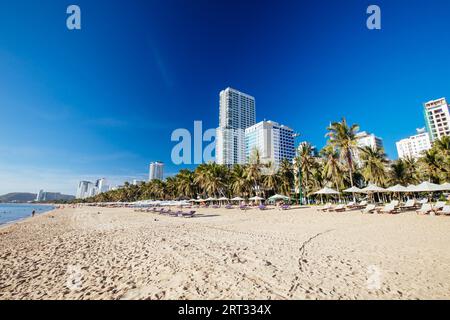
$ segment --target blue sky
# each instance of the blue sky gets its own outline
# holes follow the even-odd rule
[[[219,1],[193,0],[146,1],[76,0],[0,1],[0,193],[19,191],[35,192],[40,188],[74,194],[77,181],[105,176],[115,183],[135,178],[145,179],[150,161],[159,160],[166,162],[166,174],[172,174],[182,168],[171,164],[170,153],[175,143],[170,141],[171,132],[180,127],[193,131],[193,120],[202,120],[204,129],[217,127],[218,121],[218,93],[229,85],[256,97],[257,120],[270,119],[290,126],[320,148],[325,142],[326,125],[342,117],[383,138],[388,156],[396,159],[395,141],[415,133],[415,128],[424,126],[422,102],[450,95],[449,79],[450,71],[450,28],[448,24],[450,2],[444,0],[346,1]],[[382,13],[382,30],[372,32],[366,28],[366,8],[371,4],[380,5]],[[70,31],[66,28],[66,8],[71,4],[79,4],[82,14],[82,30]]]

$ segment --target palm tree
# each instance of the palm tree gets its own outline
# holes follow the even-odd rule
[[[335,122],[331,123],[327,130],[330,131],[326,134],[330,139],[330,144],[334,146],[338,151],[341,159],[343,159],[347,164],[347,168],[349,172],[350,183],[353,188],[353,173],[354,165],[352,155],[357,147],[356,138],[356,134],[359,129],[359,125],[354,124],[349,127],[344,117],[341,122]]]
[[[251,185],[248,180],[246,174],[246,169],[244,166],[240,165],[234,165],[231,171],[230,176],[230,183],[231,189],[230,198],[232,195],[241,196],[246,196],[251,188]]]
[[[335,188],[339,191],[343,185],[344,177],[344,168],[340,160],[340,156],[336,148],[332,145],[326,145],[320,152],[324,159],[323,175],[326,179],[334,184]]]
[[[400,184],[405,185],[418,183],[417,172],[417,164],[416,166],[417,161],[413,158],[407,158],[403,159],[399,159],[391,163],[389,174],[389,180],[391,184]]]
[[[439,158],[439,154],[437,150],[433,148],[425,152],[423,157],[421,158],[420,159],[420,163],[424,173],[424,175],[430,182],[437,183],[439,182],[440,168],[441,163]]]
[[[433,147],[444,157],[450,157],[450,136],[445,136],[435,141]]]
[[[269,163],[267,167],[268,170],[266,172],[262,177],[263,184],[264,188],[264,190],[271,191],[275,193],[280,183],[280,177],[277,173],[277,171],[275,167],[274,167],[272,163]]]
[[[278,174],[280,178],[280,186],[279,190],[282,194],[286,195],[290,195],[293,185],[294,179],[293,168],[292,164],[289,160],[285,159],[283,159],[280,164],[278,172]]]
[[[187,169],[182,169],[177,175],[177,182],[178,180],[177,186],[179,194],[186,197],[193,198],[195,195],[197,190],[196,185],[194,181],[194,173],[191,171]]]
[[[388,162],[386,156],[383,149],[377,148],[373,148],[369,146],[365,146],[359,149],[359,153],[362,163],[362,174],[365,180],[379,185],[384,185],[387,180],[386,166]]]
[[[307,142],[302,142],[298,148],[298,155],[294,158],[294,162],[295,168],[298,168],[300,163],[302,182],[302,187],[305,192],[307,198],[309,191],[309,185],[312,178],[314,165],[315,165],[315,160],[312,155],[313,151],[313,148],[311,144]]]
[[[263,165],[261,162],[259,150],[255,148],[251,153],[248,166],[246,168],[246,176],[256,194],[258,194],[260,190],[261,172]]]

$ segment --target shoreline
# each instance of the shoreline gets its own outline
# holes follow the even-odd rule
[[[0,233],[0,299],[104,299],[108,300],[125,299],[251,299],[348,299],[450,299],[450,254],[446,244],[450,242],[450,218],[439,216],[419,216],[412,212],[395,215],[366,215],[359,212],[333,213],[319,213],[313,208],[294,209],[285,211],[252,209],[244,212],[237,209],[198,209],[195,218],[180,218],[135,211],[129,208],[82,207],[57,209],[11,225]]]
[[[1,229],[17,224],[25,222],[28,220],[32,220],[33,218],[31,215],[30,216],[17,219],[18,220],[7,221],[9,222],[0,223],[0,229]],[[35,205],[47,206],[51,206],[54,208],[53,209],[40,213],[36,214],[35,218],[46,215],[46,214],[59,210],[56,206],[57,205],[45,204],[37,204]],[[13,203],[16,204],[30,205],[31,204],[25,203]],[[9,203],[8,203],[6,204],[11,204]]]

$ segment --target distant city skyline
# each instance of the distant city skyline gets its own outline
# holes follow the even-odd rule
[[[121,185],[125,181],[148,180],[148,164],[158,158],[165,163],[165,176],[171,176],[183,168],[193,169],[195,165],[173,165],[170,156],[174,144],[170,139],[172,131],[178,128],[192,128],[194,120],[202,121],[204,130],[218,127],[218,93],[226,87],[236,88],[255,97],[258,111],[255,123],[268,119],[287,125],[319,149],[325,145],[326,128],[330,122],[346,118],[348,123],[358,123],[361,129],[382,138],[386,153],[392,159],[397,158],[396,142],[415,134],[415,129],[425,126],[424,103],[450,96],[448,85],[450,46],[445,40],[450,38],[450,29],[447,25],[450,2],[417,0],[412,7],[406,0],[376,2],[382,10],[382,30],[367,30],[367,4],[334,0],[304,1],[168,1],[108,2],[106,11],[104,2],[79,0],[83,21],[81,30],[68,30],[66,26],[67,5],[55,0],[0,2],[0,111],[0,193],[49,191],[75,195],[78,181],[94,181],[99,177],[106,177],[112,185]]]

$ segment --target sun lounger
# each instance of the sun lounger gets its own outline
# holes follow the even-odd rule
[[[196,212],[197,211],[191,211],[188,213],[182,213],[182,217],[187,218],[192,218]]]
[[[331,203],[327,203],[324,207],[317,209],[323,212],[325,212],[333,208]]]
[[[425,203],[424,205],[423,203],[420,209],[415,212],[418,214],[430,214],[428,213],[432,212],[432,208],[431,204],[429,204]]]
[[[397,209],[395,208],[395,204],[391,203],[389,203],[382,208],[377,210],[377,213],[385,213],[392,214],[397,212]]]
[[[240,208],[240,210],[244,210],[244,211],[248,209],[248,206],[244,205],[242,205],[238,208]]]
[[[357,205],[355,201],[353,201],[349,202],[346,206],[346,208],[350,210],[352,209]]]
[[[334,208],[328,210],[328,211],[341,212],[345,211],[346,209],[344,204],[339,204],[341,205],[338,205]]]
[[[353,208],[354,209],[364,209],[367,205],[368,204],[366,200],[361,201],[358,205],[357,203]]]
[[[450,216],[450,205],[445,205],[442,209],[437,211],[436,214],[441,215],[443,215]]]
[[[268,208],[264,205],[260,205],[257,207],[261,210],[265,210]]]
[[[402,206],[400,206],[400,210],[405,211],[417,209],[417,205],[415,200],[414,199],[410,199]]]
[[[373,213],[375,210],[376,206],[372,204],[367,205],[363,210],[360,211],[363,213]]]
[[[399,207],[399,201],[397,200],[393,200],[389,203],[393,205],[394,205],[395,208]]]
[[[433,211],[435,211],[435,212],[440,210],[444,208],[443,207],[447,204],[446,203],[445,201],[439,201],[435,203],[432,207]]]
[[[231,205],[226,205],[225,209],[233,209],[233,206]]]
[[[290,206],[288,205],[282,205],[280,209],[283,210],[289,210],[290,208]]]

